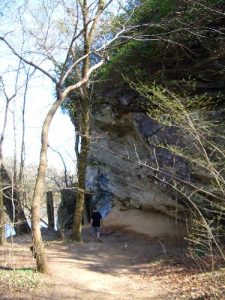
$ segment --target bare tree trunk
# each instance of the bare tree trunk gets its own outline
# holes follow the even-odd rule
[[[0,245],[4,245],[6,242],[5,224],[5,216],[4,212],[3,197],[3,189],[2,178],[1,169],[0,172]]]
[[[40,226],[40,204],[43,197],[45,180],[45,173],[47,166],[47,145],[43,144],[42,145],[39,167],[34,193],[34,195],[32,205],[32,211],[31,215],[32,225],[32,231],[34,247],[35,247],[36,259],[37,270],[42,273],[48,274],[49,273],[44,246],[42,240]],[[42,135],[48,135],[48,134],[44,129]]]
[[[31,232],[31,230],[26,218],[26,217],[22,203],[24,201],[22,201],[24,197],[24,192],[22,191],[23,175],[23,170],[22,172],[20,168],[19,178],[18,181],[16,181],[15,206],[15,224],[16,222],[15,228],[16,234],[26,234]],[[24,166],[24,161],[22,163]]]
[[[13,182],[13,191],[11,197],[12,197],[13,205],[15,208],[12,221],[14,225],[14,228],[16,232],[16,234],[26,234],[31,232],[31,230],[26,219],[26,217],[24,211],[22,207],[22,202],[21,191],[22,183],[23,169],[20,168],[19,178],[17,180],[17,153],[16,155],[17,150],[16,139],[16,135],[15,137],[16,131],[15,118],[13,118],[14,120],[13,124],[14,128],[14,164],[13,171],[14,169]],[[24,165],[24,158],[21,162],[22,168]],[[22,148],[23,150],[24,139],[24,135],[22,139],[23,140],[22,144]]]
[[[89,130],[90,126],[90,112],[89,101],[88,97],[85,97],[82,101],[82,108],[81,127],[80,125],[81,133],[81,139],[80,152],[78,162],[78,189],[76,203],[74,218],[73,227],[74,238],[77,242],[82,240],[81,232],[82,228],[82,219],[84,206],[85,196],[85,179],[87,164],[88,154],[90,142]]]
[[[100,17],[104,10],[111,2],[106,5],[104,0],[99,0],[90,5],[87,0],[77,1],[77,17],[75,17],[74,34],[72,37],[65,59],[61,69],[60,76],[54,76],[34,62],[28,60],[22,55],[14,49],[4,36],[0,36],[0,40],[5,43],[15,56],[25,63],[33,67],[53,81],[56,85],[58,99],[53,104],[45,119],[42,129],[42,143],[40,155],[40,160],[34,193],[32,208],[32,224],[33,238],[36,254],[37,270],[44,273],[48,273],[48,271],[43,243],[41,238],[40,223],[40,202],[43,197],[44,189],[45,176],[47,164],[48,131],[53,117],[58,108],[69,94],[74,91],[80,89],[82,96],[82,107],[81,142],[82,154],[80,154],[78,175],[79,179],[79,192],[77,204],[77,218],[76,222],[77,226],[76,233],[77,240],[81,240],[81,228],[85,189],[85,174],[86,170],[89,144],[89,121],[90,115],[88,94],[82,92],[88,91],[88,84],[89,78],[93,71],[99,68],[104,64],[104,57],[99,56],[100,60],[92,65],[90,63],[91,48],[97,31],[97,27]],[[78,81],[74,77],[75,83],[65,88],[65,83],[68,78],[74,70],[78,72]],[[70,60],[71,54],[75,53],[79,55],[71,65]],[[47,59],[50,59],[44,43],[43,46]],[[99,47],[98,52],[104,51],[105,47]],[[83,64],[82,71],[82,76],[80,76],[80,65]],[[82,16],[83,25],[80,24],[80,12]],[[79,57],[81,46],[83,50],[82,56]],[[51,63],[55,64],[56,60],[51,57]]]
[[[90,126],[90,108],[89,104],[88,81],[80,88],[81,96],[81,100],[80,104],[81,108],[80,114],[80,123],[79,125],[80,129],[81,141],[79,157],[77,157],[78,162],[77,166],[78,174],[78,188],[76,202],[74,217],[73,226],[73,231],[74,239],[79,242],[82,240],[82,233],[81,235],[82,227],[82,220],[84,207],[85,195],[85,182],[87,163],[88,155],[90,140],[89,132]],[[83,25],[84,29],[83,33],[84,43],[83,54],[86,55],[90,53],[90,47],[92,40],[93,31],[95,26],[93,23],[93,27],[89,33],[87,24],[88,20],[88,14],[89,8],[86,0],[84,0],[81,6],[83,19]],[[82,73],[82,77],[85,77],[90,67],[90,57],[88,56],[83,60]]]
[[[48,224],[48,228],[50,229],[54,229],[55,222],[54,219],[54,208],[53,193],[50,191],[49,190],[46,194],[46,204],[47,208]]]
[[[64,99],[57,99],[53,104],[46,117],[42,129],[42,143],[40,155],[40,159],[38,172],[34,191],[34,195],[32,205],[32,214],[31,212],[32,220],[32,229],[33,241],[35,249],[37,270],[42,273],[46,274],[50,273],[47,263],[46,255],[41,235],[40,224],[40,210],[41,200],[43,199],[44,193],[45,181],[45,177],[47,166],[47,158],[48,138],[49,128],[52,120],[58,108],[62,103]]]
[[[21,143],[20,164],[18,181],[16,177],[15,179],[16,185],[16,200],[17,198],[15,210],[16,209],[15,219],[16,223],[17,224],[15,229],[17,234],[24,234],[29,233],[32,231],[31,230],[26,219],[26,218],[22,204],[22,199],[23,201],[24,194],[22,190],[24,175],[25,150],[25,121],[26,103],[28,87],[30,76],[32,76],[29,71],[26,74],[26,80],[24,93],[23,97],[22,118],[22,139]]]
[[[8,114],[9,106],[9,104],[12,98],[8,98],[6,92],[5,93],[6,99],[6,105],[5,110],[3,127],[2,131],[0,135],[0,245],[4,245],[6,240],[5,225],[5,217],[4,210],[3,193],[4,195],[3,188],[4,188],[3,179],[2,169],[3,165],[3,144],[6,127]],[[2,78],[1,79],[2,83],[4,91],[5,91],[5,90],[4,85]]]
[[[77,160],[79,159],[79,150],[80,136],[80,130],[78,127],[77,129],[75,124],[75,132],[76,131],[77,131],[75,135],[75,152]]]

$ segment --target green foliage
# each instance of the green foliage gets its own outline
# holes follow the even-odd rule
[[[71,120],[74,120],[77,116],[77,108],[76,101],[74,101],[74,97],[72,97],[68,98],[61,106],[61,110],[62,108],[63,113],[67,114],[67,112],[70,116]]]
[[[177,1],[175,0],[163,0],[165,1],[157,0],[149,0],[147,1],[143,1],[143,4],[136,8],[136,10],[133,18],[131,23],[136,24],[143,24],[151,22],[157,22],[172,12],[173,12],[177,5]]]
[[[139,25],[131,34],[135,38],[116,45],[110,55],[110,62],[101,69],[99,78],[102,80],[107,80],[110,76],[111,81],[118,82],[123,81],[121,75],[129,75],[132,79],[137,78],[142,79],[149,75],[147,66],[151,64],[153,56],[155,60],[159,59],[160,53],[154,36],[149,40],[143,41],[135,40],[141,35],[150,35],[159,34],[165,31],[165,28],[156,23],[171,14],[176,9],[176,1],[170,0],[163,1],[157,0],[145,1],[134,9],[134,14],[132,9],[132,16],[127,24],[130,26]],[[116,22],[121,24],[121,16],[118,16]],[[149,23],[149,27],[145,25]]]
[[[127,39],[115,44],[115,48],[111,50],[109,63],[107,63],[99,73],[99,80],[105,81],[109,81],[115,86],[120,86],[124,84],[123,76],[127,77],[133,81],[139,80],[148,81],[153,80],[159,82],[167,80],[176,80],[178,76],[188,79],[191,74],[193,79],[197,76],[203,76],[208,72],[210,76],[216,76],[216,73],[212,74],[211,69],[217,69],[217,75],[220,71],[214,58],[210,64],[210,56],[215,57],[217,52],[220,59],[222,48],[222,40],[223,26],[222,15],[223,11],[219,1],[204,0],[196,1],[182,1],[168,0],[164,1],[154,0],[147,0],[131,6],[130,11],[130,16],[118,16],[116,21],[119,25],[122,19],[127,19],[127,25],[136,27],[130,31]],[[200,67],[205,64],[204,68]]]

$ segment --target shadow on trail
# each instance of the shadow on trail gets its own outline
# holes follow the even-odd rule
[[[160,284],[159,280],[145,276],[146,273],[151,274],[151,263],[160,259],[164,259],[173,252],[175,251],[174,242],[170,241],[164,241],[157,239],[151,239],[145,236],[115,228],[109,228],[105,227],[102,236],[103,243],[95,242],[90,233],[90,228],[83,227],[83,236],[84,242],[80,243],[70,242],[62,242],[56,235],[55,238],[46,232],[43,236],[48,259],[47,259],[52,276],[50,276],[46,282],[47,289],[39,289],[33,293],[31,298],[31,292],[27,293],[27,299],[49,299],[55,300],[64,299],[88,299],[111,300],[122,299],[126,300],[135,299],[167,299],[163,296],[167,293]],[[16,264],[12,264],[8,249],[2,249],[2,262],[0,258],[0,266],[4,267],[27,268],[31,268],[35,266],[35,261],[30,250],[31,240],[31,236],[23,238],[17,237],[12,251],[16,259]],[[176,251],[181,251],[178,246]]]
[[[65,264],[65,257],[68,267],[73,266],[74,262],[78,266],[90,271],[105,274],[110,274],[118,277],[122,272],[126,272],[126,274],[133,273],[137,274],[142,273],[143,269],[138,267],[141,265],[146,264],[158,259],[167,257],[175,248],[168,244],[163,243],[157,239],[151,239],[131,233],[125,232],[118,232],[114,231],[111,233],[102,235],[103,242],[101,243],[93,241],[88,228],[84,228],[83,233],[83,237],[85,242],[79,243],[70,242],[58,244],[54,244],[54,249],[58,249],[51,253],[51,246],[48,250],[52,260],[57,259],[58,263],[61,263]],[[178,247],[178,251],[180,251],[180,247]]]

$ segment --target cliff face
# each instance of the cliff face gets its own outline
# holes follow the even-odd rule
[[[199,195],[198,201],[203,201],[209,185],[213,186],[212,179],[207,173],[204,163],[201,167],[201,147],[188,132],[183,130],[185,126],[166,126],[156,122],[146,114],[146,100],[128,87],[123,78],[135,83],[143,82],[150,86],[158,86],[166,88],[183,100],[191,101],[198,98],[198,105],[191,108],[196,116],[202,114],[201,109],[209,109],[205,117],[206,125],[209,119],[224,123],[224,108],[218,110],[218,106],[224,105],[225,85],[224,70],[225,66],[224,37],[224,10],[220,1],[204,1],[199,3],[182,1],[174,2],[174,8],[169,8],[160,0],[155,8],[154,1],[143,1],[143,5],[137,11],[137,16],[134,20],[138,25],[150,23],[156,18],[157,28],[146,28],[145,35],[151,38],[140,42],[131,40],[121,44],[116,51],[112,50],[109,61],[104,65],[102,73],[98,74],[93,93],[93,99],[97,99],[97,103],[92,103],[91,146],[86,177],[87,189],[92,192],[91,202],[97,204],[108,224],[127,226],[132,229],[155,236],[169,235],[174,236],[184,234],[185,220],[189,213],[191,205],[182,200],[182,195],[172,187],[177,178],[181,181],[196,184],[194,193],[198,194],[198,188],[204,186],[203,196]],[[209,143],[204,149],[220,170],[220,159],[223,155],[223,145],[217,149]],[[200,163],[190,164],[180,155],[173,154],[168,150],[167,145],[184,150],[184,155],[192,155],[196,161],[200,158]],[[211,106],[206,108],[207,103],[200,103],[206,93]],[[160,37],[157,42],[152,42],[156,36]],[[164,115],[158,117],[163,119],[167,113],[164,108]],[[219,170],[222,180],[224,185],[224,176]],[[152,106],[158,107],[158,99]],[[203,139],[209,135],[204,131]],[[166,145],[160,148],[154,145]]]
[[[107,105],[101,105],[93,115],[92,122],[92,141],[87,174],[87,188],[91,190],[94,194],[92,201],[98,204],[107,224],[127,226],[131,229],[153,236],[169,235],[176,236],[184,232],[184,225],[180,220],[184,218],[185,208],[174,199],[166,188],[154,176],[154,170],[159,163],[165,171],[172,167],[173,158],[168,151],[160,151],[157,155],[148,144],[150,138],[165,139],[166,137],[171,139],[176,140],[171,134],[169,128],[163,128],[142,112],[129,112],[129,110],[124,110],[119,113],[113,111],[111,107]],[[188,168],[184,161],[179,161],[179,166],[178,170],[183,176],[187,176]],[[118,100],[120,101],[126,101],[124,97]]]
[[[152,237],[159,236],[182,236],[185,232],[190,206],[183,205],[181,195],[167,184],[171,179],[171,175],[190,182],[194,182],[196,186],[207,186],[211,179],[206,174],[190,165],[187,161],[164,148],[157,148],[153,144],[166,144],[185,148],[190,141],[181,129],[162,125],[151,119],[143,109],[143,98],[131,91],[123,93],[118,93],[117,96],[110,94],[106,95],[106,104],[99,105],[92,115],[91,146],[87,176],[87,188],[93,192],[92,203],[97,203],[105,219],[106,224],[118,225],[147,234]],[[219,109],[212,110],[207,112],[207,118],[219,122],[224,122],[224,109],[221,105]],[[212,84],[203,86],[206,92],[209,88],[209,93],[218,93],[218,86]],[[198,88],[202,88],[200,82]],[[195,111],[196,115],[201,112]]]

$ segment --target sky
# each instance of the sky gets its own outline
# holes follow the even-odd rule
[[[54,88],[51,82],[47,77],[36,71],[33,78],[29,84],[26,106],[25,124],[25,156],[26,164],[38,164],[39,160],[41,143],[41,130],[44,119],[51,104],[55,100],[54,93]],[[62,155],[66,163],[68,170],[75,174],[76,166],[76,161],[74,147],[74,128],[68,115],[62,113],[61,109],[58,109],[50,127],[49,138],[49,143],[51,147]],[[12,112],[15,111],[15,115],[17,150],[18,160],[19,158],[22,130],[22,115],[21,115],[23,96],[23,89],[22,87],[14,102],[10,102],[10,110],[5,137],[3,145],[3,153],[6,158],[12,158],[14,153],[15,146],[14,141],[13,118]],[[23,33],[19,27],[19,10],[17,15],[12,15],[10,9],[15,9],[15,6],[9,7],[9,11],[5,10],[0,16],[0,35],[6,36],[18,51],[23,48]],[[0,75],[3,79],[9,96],[14,93],[15,81],[15,70],[18,65],[18,61],[9,49],[1,42],[0,53]],[[63,169],[63,165],[60,157],[50,149],[48,151],[48,163],[49,167],[53,167],[59,169]],[[1,91],[1,83],[0,86],[0,133],[1,135],[4,116],[5,99]],[[27,53],[31,50],[38,53],[38,49],[31,43],[28,40],[26,45]],[[41,66],[47,70],[53,67],[45,63]],[[23,1],[16,0],[14,4],[19,6]],[[20,79],[19,87],[20,86],[23,79]],[[35,0],[30,3],[36,4]],[[40,59],[40,55],[36,55]]]
[[[31,82],[27,98],[25,121],[25,154],[26,164],[38,164],[41,144],[41,130],[45,116],[50,106],[54,99],[53,87],[43,76],[35,79]],[[61,109],[58,109],[50,127],[49,138],[49,145],[55,150],[60,152],[66,163],[67,169],[73,173],[75,173],[75,163],[76,161],[74,147],[74,136],[75,134],[74,127],[68,115],[64,114]],[[3,153],[6,158],[13,158],[14,148],[13,118],[12,110],[16,110],[16,130],[17,152],[19,157],[22,131],[22,119],[21,115],[22,105],[22,94],[15,99],[15,103],[11,103],[4,143],[3,146]],[[63,169],[62,161],[58,154],[50,149],[48,151],[48,164],[50,168],[53,167],[59,170]],[[2,96],[0,99],[0,131],[1,133],[4,114],[4,99]]]
[[[47,10],[43,6],[40,10],[40,5],[43,1],[31,0],[32,1],[15,0],[14,2],[6,1],[7,7],[0,16],[0,35],[6,37],[18,53],[24,53],[26,59],[31,60],[53,75],[55,67],[51,64],[52,58],[59,62],[65,58],[70,42],[68,38],[71,28],[74,28],[74,20],[71,14],[68,15],[69,7],[74,8],[74,0],[68,0],[66,3],[67,7],[56,1],[44,1]],[[34,79],[30,82],[29,91],[26,108],[26,127],[25,140],[26,164],[33,163],[38,164],[41,142],[41,129],[45,117],[50,105],[54,100],[54,89],[49,79],[45,76],[40,76],[40,72],[36,71]],[[62,154],[67,164],[67,169],[74,173],[75,167],[74,134],[74,128],[68,116],[59,109],[54,117],[50,128],[49,137],[49,143],[51,147]],[[15,74],[10,73],[12,68],[16,69],[18,62],[10,50],[1,43],[0,52],[0,76],[4,75],[4,79],[8,90],[9,95],[13,93],[13,88],[15,84]],[[22,94],[18,95],[14,104],[10,103],[10,110],[15,111],[16,119],[17,152],[19,156],[22,131],[21,127],[22,123],[21,115],[22,99]],[[6,134],[3,146],[4,157],[13,157],[14,147],[14,137],[12,113],[10,113],[8,121]],[[49,149],[48,154],[49,165],[59,169],[63,167],[61,159],[56,153]],[[2,130],[2,121],[4,117],[4,98],[0,92],[0,134]],[[115,7],[111,7],[111,11],[115,11],[120,8],[117,4]],[[25,7],[21,4],[26,3]],[[13,13],[17,10],[17,14]]]

